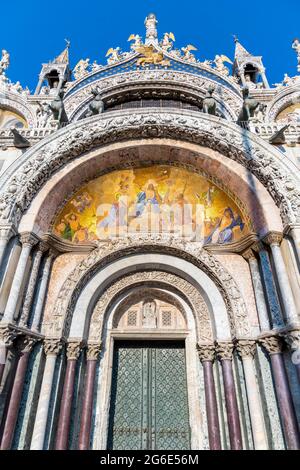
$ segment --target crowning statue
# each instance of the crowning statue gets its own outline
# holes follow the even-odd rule
[[[157,24],[158,22],[156,18],[155,14],[151,13],[145,18],[146,35],[145,44],[147,45],[152,42],[156,43],[157,45],[158,41]]]
[[[88,73],[89,61],[90,59],[88,58],[86,59],[81,59],[76,65],[73,70],[73,74],[76,80],[80,78],[81,78]]]
[[[183,55],[182,59],[188,61],[192,62],[196,62],[196,59],[194,55],[191,51],[196,51],[197,49],[196,47],[190,44],[185,47],[182,47],[181,50],[182,50],[184,55]]]
[[[295,50],[297,54],[297,59],[298,63],[297,68],[298,72],[300,72],[300,42],[298,38],[295,38],[292,44],[292,48],[295,49]]]
[[[111,48],[107,51],[106,55],[107,59],[108,57],[107,62],[110,66],[111,65],[121,60],[122,58],[120,46],[116,48]]]
[[[229,74],[229,69],[224,64],[224,62],[226,62],[230,64],[234,64],[233,63],[227,56],[223,55],[216,55],[214,61],[213,61],[215,65],[215,69],[222,74],[228,76]]]
[[[4,71],[8,69],[10,62],[10,56],[8,52],[4,49],[2,51],[2,57],[0,61],[0,75],[4,74]]]
[[[142,45],[142,40],[141,36],[137,35],[131,34],[128,39],[129,42],[133,41],[135,42],[131,44],[131,48],[133,51],[137,51],[135,50]]]
[[[173,42],[175,42],[175,37],[173,33],[171,32],[169,33],[165,33],[163,39],[160,44],[163,50],[167,51],[173,47]]]

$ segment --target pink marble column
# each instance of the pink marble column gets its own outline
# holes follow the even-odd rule
[[[81,341],[69,341],[67,347],[67,365],[66,369],[62,396],[57,430],[56,439],[55,450],[66,450],[68,445],[69,432],[70,426],[71,411],[74,388],[75,374],[77,361],[80,353],[81,347]]]
[[[205,392],[206,410],[208,429],[209,438],[210,450],[222,450],[221,443],[218,412],[216,394],[214,378],[213,373],[213,363],[215,356],[215,346],[210,344],[206,345],[202,344],[198,344],[198,351],[199,355],[203,368]]]
[[[18,360],[18,363],[13,385],[10,397],[8,409],[5,421],[4,429],[1,444],[1,450],[6,450],[10,449],[12,444],[16,422],[18,417],[20,403],[22,395],[25,377],[28,361],[32,347],[36,341],[36,339],[28,337],[24,337],[19,344],[19,352],[20,356]]]
[[[84,394],[82,408],[80,428],[79,441],[78,446],[79,450],[88,450],[89,448],[92,417],[93,405],[94,390],[96,370],[97,362],[99,355],[101,347],[99,344],[89,344],[87,351],[87,366],[86,373]]]
[[[224,343],[217,344],[217,353],[218,357],[221,362],[223,377],[225,397],[230,442],[232,450],[242,450],[242,438],[238,407],[232,366],[233,348],[233,343]]]
[[[277,399],[286,445],[289,450],[296,450],[300,449],[300,437],[298,424],[293,402],[292,395],[290,389],[287,375],[282,354],[282,343],[281,339],[275,336],[269,336],[260,338],[260,342],[269,354],[271,363],[272,371]]]

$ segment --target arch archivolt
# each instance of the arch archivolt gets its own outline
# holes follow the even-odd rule
[[[10,93],[6,93],[5,97],[0,96],[0,107],[2,107],[17,113],[21,115],[25,119],[29,126],[34,126],[36,122],[36,118],[35,118],[34,114],[23,98],[17,94],[9,92]]]
[[[295,85],[296,86],[289,86],[285,88],[279,93],[275,96],[274,100],[272,100],[268,106],[266,115],[267,117],[267,121],[275,121],[278,114],[290,105],[300,102],[300,97],[299,86]]]
[[[127,72],[104,78],[95,80],[79,88],[74,92],[71,88],[67,93],[65,99],[65,107],[71,121],[75,121],[79,119],[91,99],[91,90],[96,87],[99,89],[104,100],[116,94],[120,94],[125,91],[149,87],[162,89],[163,88],[170,89],[177,87],[184,92],[184,90],[203,98],[210,85],[215,85],[215,81],[207,77],[203,77],[188,73],[171,70],[158,70],[139,70],[132,72]],[[214,95],[217,100],[222,106],[229,119],[236,120],[242,104],[241,94],[238,88],[234,83],[230,83],[230,87],[236,88],[235,91],[223,85],[219,84],[216,88]],[[218,71],[214,72],[218,75]]]
[[[194,143],[214,150],[242,165],[260,181],[270,194],[275,203],[280,209],[282,219],[286,223],[291,223],[300,219],[300,192],[297,188],[299,178],[297,171],[288,160],[282,161],[281,153],[254,135],[222,119],[211,116],[182,111],[163,112],[152,110],[151,113],[137,112],[132,113],[122,112],[110,117],[103,115],[86,119],[59,131],[23,154],[4,174],[2,178],[4,187],[0,199],[0,220],[5,224],[12,223],[18,226],[21,217],[29,207],[41,188],[51,177],[57,171],[89,151],[112,142],[143,138],[161,138]],[[123,162],[125,167],[127,163],[125,154]]]
[[[150,234],[151,235],[101,242],[98,247],[89,254],[73,271],[64,282],[55,301],[53,312],[49,323],[44,322],[44,331],[47,335],[56,337],[67,336],[74,336],[71,326],[75,321],[75,331],[77,326],[75,316],[85,315],[91,301],[84,296],[84,306],[77,303],[84,288],[95,275],[109,265],[112,270],[113,262],[138,254],[143,254],[143,260],[148,253],[167,254],[190,263],[207,275],[214,284],[222,299],[228,315],[232,335],[243,337],[251,335],[246,306],[242,295],[235,281],[231,275],[217,259],[210,253],[202,248],[201,243],[194,242],[190,243],[176,237]],[[137,269],[132,260],[131,269]],[[100,287],[97,278],[94,284]],[[173,269],[173,260],[169,270]],[[93,290],[91,296],[96,295]],[[187,264],[184,269],[189,269]],[[116,272],[120,271],[116,267]]]
[[[209,342],[213,341],[214,337],[213,329],[211,324],[210,313],[207,305],[201,294],[192,284],[180,277],[171,273],[152,270],[154,271],[144,271],[135,273],[121,278],[114,283],[101,295],[92,312],[89,334],[89,341],[99,341],[103,333],[103,326],[106,312],[110,310],[111,306],[115,299],[128,289],[141,286],[156,287],[170,291],[177,291],[191,307],[194,314],[198,341]]]

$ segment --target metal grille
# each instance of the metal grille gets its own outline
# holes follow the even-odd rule
[[[169,311],[163,311],[162,314],[162,326],[171,326],[172,322],[172,313]]]
[[[127,315],[127,325],[130,326],[136,326],[137,324],[137,312],[135,311],[129,311]]]

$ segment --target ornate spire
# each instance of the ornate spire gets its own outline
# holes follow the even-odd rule
[[[66,39],[66,46],[64,50],[55,58],[53,62],[59,64],[69,64],[69,55],[70,41]]]
[[[239,41],[237,37],[238,36],[234,36],[234,40],[236,45],[235,48],[235,54],[234,56],[235,60],[242,59],[246,57],[251,57],[252,55],[253,54],[249,53]]]
[[[151,13],[146,17],[145,22],[146,32],[145,45],[154,44],[158,45],[158,38],[157,27],[156,27],[158,22],[154,13]]]

